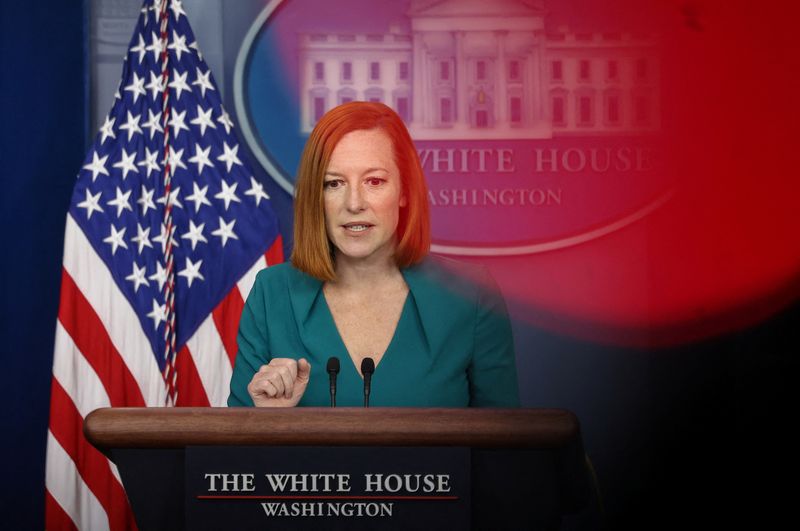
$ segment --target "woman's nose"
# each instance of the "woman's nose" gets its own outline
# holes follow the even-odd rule
[[[348,191],[346,201],[346,206],[349,211],[354,212],[360,212],[366,209],[366,204],[363,192],[358,186],[348,187]]]

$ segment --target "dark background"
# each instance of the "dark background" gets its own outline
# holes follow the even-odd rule
[[[800,466],[789,429],[794,427],[800,341],[800,305],[796,302],[768,319],[745,330],[683,346],[654,350],[611,347],[565,337],[527,326],[526,331],[541,348],[520,367],[525,404],[569,408],[581,419],[586,450],[596,467],[605,515],[594,505],[568,521],[568,528],[645,529],[718,528],[735,523],[765,530],[793,520]],[[64,2],[3,2],[1,9],[0,140],[2,267],[2,312],[0,316],[0,348],[2,352],[2,486],[0,490],[0,527],[11,529],[40,529],[44,527],[44,475],[53,340],[56,320],[64,221],[74,180],[93,132],[88,131],[86,1]]]

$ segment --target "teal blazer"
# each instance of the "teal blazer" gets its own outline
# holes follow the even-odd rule
[[[495,282],[484,268],[437,257],[428,257],[421,263],[401,271],[409,289],[395,333],[373,376],[370,397],[370,406],[446,407],[514,407],[520,405],[512,334],[505,303]],[[330,406],[329,378],[326,369],[328,357],[339,357],[341,368],[337,381],[337,406],[363,406],[363,382],[339,334],[322,290],[322,282],[285,263],[267,268],[259,273],[243,310],[238,333],[238,351],[232,377],[228,406],[253,406],[246,388],[257,370],[274,357],[306,358],[311,364],[310,381],[299,406]]]

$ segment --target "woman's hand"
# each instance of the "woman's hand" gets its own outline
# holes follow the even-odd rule
[[[268,365],[263,365],[253,377],[247,388],[248,392],[256,407],[293,407],[297,405],[305,391],[310,378],[310,364],[303,358],[296,360],[288,358],[275,358],[270,361]]]

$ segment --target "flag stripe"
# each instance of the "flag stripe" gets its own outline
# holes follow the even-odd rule
[[[118,290],[111,274],[73,218],[68,213],[65,234],[64,269],[68,272],[77,287],[102,322],[112,343],[122,357],[126,366],[135,379],[146,404],[152,406],[160,406],[165,403],[166,389],[149,343],[140,326],[136,314],[122,294]]]
[[[245,302],[255,281],[258,272],[267,267],[266,254],[264,256],[260,257],[237,283],[238,288],[242,298]]]
[[[242,297],[238,289],[232,289],[217,307],[212,312],[213,319],[225,350],[232,366],[234,365],[237,348],[236,337],[240,318],[244,304]]]
[[[140,389],[106,332],[105,328],[96,313],[71,278],[65,269],[62,273],[61,299],[59,311],[59,320],[80,351],[85,354],[86,359],[98,375],[107,393],[112,406],[145,406]]]
[[[178,353],[176,359],[176,369],[179,376],[177,383],[177,397],[176,406],[185,407],[207,407],[211,405],[203,383],[199,375],[191,353],[185,345]]]
[[[86,486],[78,473],[74,462],[54,437],[52,432],[48,432],[46,467],[46,483],[48,492],[74,523],[78,529],[96,530],[109,529],[109,524],[106,513],[95,496]]]
[[[48,525],[48,529],[55,530],[73,530],[77,531],[77,528],[70,517],[53,497],[47,489],[45,492],[45,503],[46,521]]]
[[[225,406],[227,399],[232,369],[230,361],[226,353],[219,333],[211,315],[210,314],[186,344],[186,346],[191,354],[200,379],[211,406],[216,407]]]
[[[273,243],[267,251],[265,255],[266,260],[268,266],[273,265],[284,262],[283,245],[282,238],[279,233],[273,242]]]
[[[78,471],[81,477],[103,507],[108,516],[111,529],[128,529],[135,526],[132,514],[128,506],[126,496],[121,485],[110,469],[107,459],[85,439],[82,429],[83,418],[68,395],[54,377],[51,388],[51,418],[50,431],[56,440],[77,465]]]
[[[60,322],[57,321],[53,370],[53,375],[59,382],[74,403],[82,417],[86,417],[89,413],[95,409],[111,405],[103,384],[95,371],[77,347]]]

